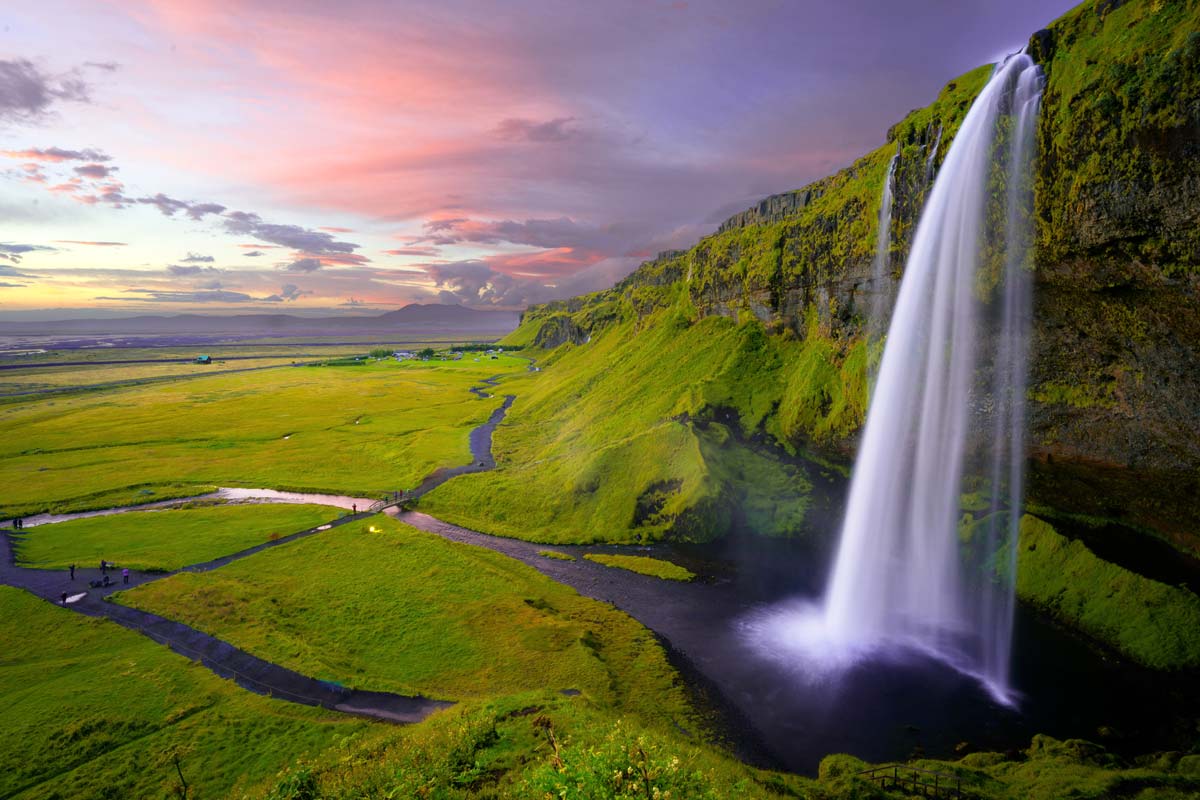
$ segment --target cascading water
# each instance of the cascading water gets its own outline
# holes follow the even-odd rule
[[[891,303],[891,293],[888,287],[888,269],[890,261],[891,219],[893,200],[893,184],[895,168],[899,155],[899,150],[889,162],[882,193],[875,252],[872,267],[872,296],[869,313],[868,328],[868,339],[873,344],[878,341],[886,330],[886,319]]]
[[[949,150],[922,213],[897,298],[853,476],[837,553],[822,607],[751,621],[752,637],[763,644],[768,637],[817,666],[853,662],[866,653],[905,647],[925,651],[980,679],[998,701],[1012,702],[1008,671],[1011,642],[1016,524],[1021,503],[1025,377],[1030,293],[1027,265],[1032,197],[1030,182],[1034,129],[1042,83],[1041,71],[1026,54],[1018,54],[1002,62],[969,110]],[[959,518],[965,473],[982,477],[990,470],[993,513],[960,533]],[[976,413],[991,393],[991,425],[980,425]],[[978,465],[979,452],[991,451]]]

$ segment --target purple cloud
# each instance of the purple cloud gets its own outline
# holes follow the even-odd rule
[[[109,167],[99,163],[89,163],[78,167],[75,167],[73,171],[77,174],[84,177],[95,179],[101,179],[110,176],[113,172],[117,171],[117,167]]]
[[[319,259],[311,257],[306,257],[294,261],[286,265],[283,269],[288,272],[310,273],[321,269],[322,264]]]
[[[226,231],[238,235],[248,235],[263,241],[307,253],[318,255],[337,253],[351,253],[359,247],[357,244],[339,241],[327,232],[315,231],[294,225],[265,223],[258,214],[238,211],[231,211],[225,215],[224,223]]]
[[[179,200],[168,196],[160,192],[152,196],[142,197],[132,201],[140,204],[153,205],[165,216],[172,217],[177,212],[181,211],[193,219],[199,220],[208,214],[219,215],[225,210],[225,206],[215,203],[196,203]]]
[[[5,260],[11,263],[20,263],[23,257],[30,252],[43,251],[47,251],[54,252],[56,248],[46,246],[22,244],[0,243],[0,260]],[[6,274],[1,271],[0,274]]]
[[[304,295],[312,294],[312,292],[300,290],[295,284],[286,284],[281,287],[280,293],[263,298],[267,302],[292,302]]]
[[[59,75],[50,75],[27,59],[0,60],[0,120],[19,121],[38,121],[48,114],[52,105],[59,101],[65,101],[85,103],[90,102],[90,88],[77,71]]]
[[[105,162],[110,161],[111,157],[101,151],[93,149],[69,150],[52,146],[45,148],[28,148],[24,150],[11,150],[3,151],[4,155],[11,158],[29,161],[52,162],[75,161],[98,162]]]

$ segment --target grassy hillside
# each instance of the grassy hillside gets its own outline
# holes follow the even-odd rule
[[[862,417],[862,400],[824,407],[826,396],[841,395],[840,367],[844,357],[823,338],[801,341],[768,336],[757,322],[738,323],[723,317],[698,318],[689,310],[687,295],[677,292],[671,304],[639,317],[634,300],[618,295],[604,301],[615,317],[586,344],[562,346],[539,360],[540,371],[506,381],[501,389],[518,397],[493,439],[499,469],[452,480],[421,501],[422,508],[462,524],[491,532],[549,542],[648,541],[670,536],[704,540],[727,532],[736,519],[759,532],[787,535],[803,532],[810,484],[805,468],[788,464],[778,442],[791,419],[775,413],[781,401],[795,407],[798,395],[816,423],[834,427]],[[734,433],[778,432],[771,446],[752,447]]]

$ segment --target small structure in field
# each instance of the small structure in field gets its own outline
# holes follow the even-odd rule
[[[207,355],[199,355],[196,359],[195,363],[200,364],[211,364],[212,360],[211,356]]]

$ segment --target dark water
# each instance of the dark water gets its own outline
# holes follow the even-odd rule
[[[874,762],[906,759],[915,754],[952,758],[969,751],[1024,751],[1034,734],[1043,733],[1059,738],[1085,738],[1127,755],[1192,746],[1200,705],[1196,674],[1170,676],[1145,670],[1115,658],[1027,608],[1018,608],[1013,655],[1013,684],[1021,696],[1014,709],[996,703],[977,681],[924,654],[900,651],[862,662],[834,678],[815,683],[798,665],[763,657],[747,641],[738,624],[756,609],[800,597],[819,599],[829,554],[811,546],[745,535],[706,546],[659,545],[648,550],[697,571],[709,585],[690,598],[685,608],[663,627],[674,634],[689,661],[732,707],[732,739],[744,740],[743,755],[764,764],[812,774],[825,754],[845,751]]]

